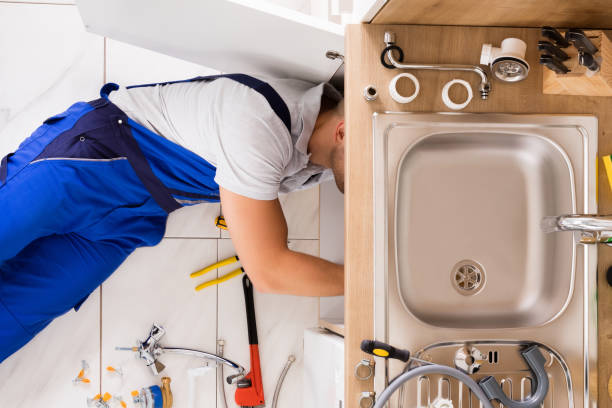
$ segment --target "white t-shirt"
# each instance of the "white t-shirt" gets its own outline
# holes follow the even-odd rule
[[[224,188],[238,194],[255,199],[270,200],[277,198],[279,194],[301,189],[333,178],[332,170],[310,163],[307,147],[319,112],[322,92],[338,101],[342,96],[329,84],[315,85],[304,81],[289,79],[263,79],[277,91],[288,107],[291,117],[291,133],[271,107],[263,95],[245,85],[228,78],[221,78],[213,81],[188,82],[126,89],[122,88],[110,94],[109,98],[132,119],[154,132],[196,153],[217,168],[215,182]]]

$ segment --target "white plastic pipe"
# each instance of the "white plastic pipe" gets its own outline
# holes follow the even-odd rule
[[[208,366],[203,366],[195,368],[188,370],[189,399],[188,400],[188,408],[196,408],[196,383],[197,377],[203,376],[212,370],[212,367]]]

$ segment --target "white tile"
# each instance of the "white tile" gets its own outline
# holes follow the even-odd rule
[[[162,54],[124,43],[107,39],[107,81],[117,83],[122,86],[187,79],[200,75],[211,75],[219,73],[218,71]],[[200,205],[183,208],[174,212],[169,218],[165,237],[217,238],[220,236],[220,231],[214,226],[214,219],[219,213],[220,204],[202,204]]]
[[[321,251],[321,257],[335,263],[343,263],[344,259],[344,196],[336,187],[335,182],[332,181],[321,184],[320,189],[320,229]]]
[[[0,407],[44,407],[48,406],[85,407],[88,396],[92,397],[99,392],[100,314],[100,305],[99,290],[95,290],[77,312],[72,311],[56,319],[30,342],[3,362],[0,366]],[[72,379],[77,376],[81,368],[81,360],[86,360],[90,367],[87,377],[92,381],[88,384],[73,384]]]
[[[319,240],[319,187],[316,186],[309,189],[298,191],[287,194],[280,195],[279,198],[288,227],[288,239],[301,240]],[[222,238],[230,238],[229,231],[222,231]]]
[[[204,203],[192,206],[187,206],[177,210],[170,214],[167,225],[165,235],[167,237],[202,238],[219,238],[222,231],[215,226],[215,219],[220,213],[220,204],[216,203]]]
[[[2,80],[0,95],[0,157],[16,149],[20,142],[30,135],[47,117],[63,111],[76,101],[96,99],[103,80],[103,39],[85,32],[79,15],[75,6],[33,4],[20,4],[0,3],[0,50],[2,50],[2,61],[0,65],[0,76]]]
[[[186,347],[214,353],[216,348],[216,327],[217,297],[216,290],[195,292],[195,284],[215,276],[191,279],[188,274],[217,261],[217,239],[164,239],[158,246],[138,249],[122,265],[102,286],[102,366],[121,366],[124,371],[123,381],[105,371],[102,376],[102,390],[128,398],[131,391],[156,384],[160,385],[160,379],[155,377],[142,361],[136,359],[131,351],[115,351],[116,346],[134,347],[137,340],[145,340],[154,321],[168,330],[160,344],[171,347]],[[165,354],[159,358],[167,367],[162,374],[171,377],[175,408],[187,408],[189,393],[188,370],[202,366],[202,360],[189,357]],[[215,371],[211,368],[211,372],[198,380],[199,407],[215,407],[216,383]]]
[[[294,355],[297,359],[288,372],[279,399],[278,406],[283,407],[301,408],[302,398],[303,352],[303,330],[317,325],[318,309],[317,298],[300,297],[259,293],[255,290],[254,300],[255,304],[262,372],[266,402],[270,407],[277,380],[290,354]],[[219,285],[219,306],[218,337],[226,341],[225,354],[246,367],[250,366],[244,298],[241,278],[237,278]],[[290,241],[290,248],[314,255],[318,255],[318,242],[314,240]],[[219,260],[235,254],[231,241],[224,239],[219,241]],[[225,385],[229,407],[235,407],[233,386]],[[218,270],[221,276],[231,270],[232,265]]]
[[[336,187],[335,182],[332,181],[321,184],[320,189],[320,256],[324,259],[337,263],[344,263],[344,196]],[[331,322],[344,322],[344,296],[338,296],[336,297],[322,297],[320,300],[320,315],[321,319]]]
[[[285,195],[281,195],[279,198],[288,226],[288,238],[297,240],[302,239],[319,239],[319,185],[312,188],[295,192]]]

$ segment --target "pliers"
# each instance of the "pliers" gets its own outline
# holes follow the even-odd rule
[[[232,271],[227,274],[215,279],[202,283],[195,287],[195,290],[198,291],[210,286],[216,285],[229,280],[244,273],[245,271],[243,267],[240,267]],[[238,255],[222,260],[204,268],[198,271],[191,273],[189,277],[194,278],[203,275],[211,271],[219,268],[239,261]]]

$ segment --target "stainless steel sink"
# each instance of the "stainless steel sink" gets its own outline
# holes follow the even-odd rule
[[[595,196],[597,139],[597,119],[589,116],[473,114],[428,114],[384,113],[374,115],[374,202],[375,334],[377,339],[421,353],[426,351],[445,360],[436,362],[452,365],[454,360],[443,357],[466,345],[485,344],[483,352],[505,349],[502,361],[490,363],[473,376],[492,375],[511,383],[510,372],[516,372],[515,381],[528,377],[528,368],[510,357],[526,343],[535,343],[552,359],[549,374],[554,385],[545,404],[583,407],[596,402],[595,385],[588,382],[596,367],[596,245],[578,245],[571,232],[544,233],[540,224],[544,217],[564,214],[597,213]],[[430,387],[427,394],[434,400],[442,379],[431,378],[407,389],[395,402],[399,406],[423,406],[423,386]],[[376,386],[379,393],[389,379],[406,369],[402,363],[381,361],[387,370],[376,370]],[[456,386],[451,395],[456,407],[460,406]],[[431,352],[442,346],[445,352]]]
[[[467,133],[437,133],[421,139],[406,149],[398,164],[395,207],[398,279],[401,298],[411,313],[424,322],[441,327],[482,328],[498,328],[536,326],[550,321],[565,308],[572,289],[573,242],[570,234],[546,234],[541,230],[539,221],[546,215],[575,213],[573,176],[568,158],[558,146],[545,138],[524,134],[474,131]]]

